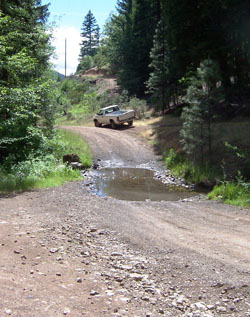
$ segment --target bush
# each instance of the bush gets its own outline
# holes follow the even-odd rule
[[[175,152],[173,148],[172,147],[169,151],[169,152],[165,158],[165,161],[166,167],[172,169],[170,168],[176,167],[174,166],[181,164],[182,162],[183,164],[184,158],[181,154]]]
[[[147,104],[145,100],[139,99],[136,97],[131,97],[131,99],[129,101],[129,107],[133,109],[136,113],[136,116],[140,119],[145,118],[145,114],[147,110]]]
[[[14,163],[15,157],[11,156],[8,157],[8,164],[2,165],[0,167],[0,192],[6,192],[24,190],[35,188],[41,188],[46,187],[59,186],[66,182],[76,180],[82,179],[81,172],[78,170],[73,170],[62,163],[63,154],[74,153],[80,157],[82,164],[86,167],[90,167],[92,164],[92,156],[89,147],[85,141],[73,133],[65,131],[60,131],[57,135],[47,143],[43,155],[38,156],[31,153],[26,160],[18,163]]]

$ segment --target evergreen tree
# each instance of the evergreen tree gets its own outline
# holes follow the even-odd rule
[[[166,28],[162,19],[158,24],[154,38],[153,47],[150,53],[150,57],[152,61],[149,66],[152,70],[149,79],[146,83],[147,84],[148,92],[152,94],[160,104],[160,108],[163,112],[169,106],[171,85],[170,80],[170,52],[168,46],[166,34]]]
[[[205,163],[205,154],[207,154],[208,159],[211,160],[212,156],[212,124],[215,114],[215,106],[222,100],[223,94],[222,88],[217,86],[221,78],[218,64],[210,60],[206,60],[202,62],[197,70],[196,76],[192,77],[186,95],[185,100],[189,105],[184,108],[182,114],[183,126],[181,132],[181,142],[186,153],[191,156],[192,159],[203,164]]]
[[[112,16],[110,20],[106,25],[106,37],[105,41],[110,59],[111,67],[118,71],[118,80],[120,85],[125,89],[129,91],[130,95],[136,95],[140,96],[144,95],[145,89],[145,83],[149,76],[150,51],[152,47],[154,31],[157,24],[160,10],[159,9],[159,0],[155,0],[151,1],[147,0],[119,0],[117,6],[118,14]]]
[[[89,10],[88,14],[86,15],[82,25],[81,33],[81,37],[83,38],[81,45],[80,54],[80,58],[82,58],[86,56],[93,56],[96,54],[98,46],[99,46],[100,33],[100,29],[92,12]]]
[[[150,51],[152,49],[154,32],[158,21],[158,12],[156,9],[158,6],[158,1],[140,0],[134,0],[132,3],[131,12],[129,16],[131,20],[127,19],[127,33],[122,46],[123,60],[123,68],[120,74],[120,81],[123,87],[129,91],[131,95],[143,96],[146,88],[145,83],[149,77]]]

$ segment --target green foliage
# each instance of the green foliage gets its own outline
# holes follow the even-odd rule
[[[182,114],[183,126],[181,132],[181,140],[185,152],[194,160],[203,164],[212,159],[212,128],[211,124],[214,118],[215,113],[214,110],[215,106],[220,102],[223,96],[221,92],[221,88],[216,87],[220,79],[220,75],[217,64],[210,60],[206,60],[202,62],[197,70],[196,76],[193,76],[190,81],[185,98],[185,100],[189,105],[183,109]]]
[[[70,110],[69,109],[67,118],[70,120],[75,120],[80,118],[84,116],[92,116],[92,114],[96,112],[99,108],[97,104],[97,96],[96,92],[91,92],[93,93],[86,93],[83,97],[80,103],[77,104],[72,106]]]
[[[250,180],[250,150],[244,149],[239,148],[238,146],[234,146],[230,144],[227,142],[225,142],[225,146],[227,151],[232,154],[233,159],[235,164],[237,168],[236,176],[240,174],[244,179],[249,180]],[[234,175],[235,174],[235,170],[232,170],[230,174],[230,175]]]
[[[87,80],[86,81],[82,80],[68,78],[63,81],[58,83],[58,85],[54,92],[54,98],[56,103],[58,107],[58,116],[65,115],[70,115],[70,111],[73,105],[76,105],[80,103],[84,98],[85,94],[88,90],[89,88],[89,84]]]
[[[82,25],[81,34],[82,39],[80,53],[80,62],[83,57],[91,56],[93,56],[96,54],[98,46],[99,46],[100,29],[92,12],[89,10],[88,14],[85,17]]]
[[[90,69],[94,66],[94,58],[91,56],[83,56],[80,60],[80,62],[77,67],[76,73],[84,72]]]
[[[210,192],[207,198],[217,200],[221,200],[226,203],[238,206],[250,206],[250,182],[249,184],[250,176],[250,165],[249,152],[243,151],[236,146],[233,146],[226,142],[226,148],[233,151],[235,159],[237,160],[238,171],[233,180],[228,181],[228,176],[225,170],[225,167],[223,167],[224,176],[224,180],[222,181],[220,185],[215,186],[211,193]]]
[[[131,97],[129,101],[128,106],[129,108],[134,110],[136,114],[136,117],[140,119],[145,118],[145,114],[147,110],[147,104],[145,100],[137,98],[138,97]]]
[[[13,165],[11,170],[8,174],[6,171],[0,171],[1,178],[0,183],[0,193],[41,188],[59,186],[69,181],[78,180],[82,178],[80,172],[71,169],[63,165],[59,166],[53,155],[52,155],[41,158],[30,158],[23,162],[18,163],[17,165]]]
[[[183,163],[184,162],[184,158],[183,155],[179,154],[180,153],[175,152],[173,148],[171,148],[166,156],[164,160],[166,165],[166,167],[171,169],[175,167],[175,166]]]
[[[248,13],[250,9],[250,4],[249,0],[235,1],[228,0],[220,1],[198,1],[194,2],[183,0],[178,1],[178,6],[175,0],[120,0],[117,4],[117,14],[113,14],[106,25],[103,44],[106,60],[113,70],[117,71],[120,85],[129,91],[130,95],[142,96],[147,88],[155,97],[155,104],[161,108],[181,102],[185,86],[180,80],[189,76],[190,72],[195,72],[201,61],[210,59],[215,61],[222,70],[220,82],[225,92],[226,101],[235,104],[239,104],[239,110],[249,114],[250,54],[250,46],[249,35],[250,21]],[[149,55],[151,51],[151,61]],[[149,83],[146,87],[145,82]],[[227,107],[226,112],[230,111]]]
[[[173,150],[175,149],[170,149],[169,153],[165,156],[164,160],[167,168],[171,169],[172,172],[177,176],[183,178],[190,183],[198,184],[202,182],[215,182],[213,181],[220,176],[219,172],[215,170],[215,169],[208,165],[204,165],[202,166],[195,164],[186,158],[185,158],[183,154],[177,153]]]
[[[114,93],[111,91],[103,89],[103,93],[100,93],[99,90],[102,90],[102,84],[98,85],[91,84],[91,78],[84,80],[76,79],[78,80],[69,78],[63,81],[59,86],[56,93],[56,98],[58,105],[59,111],[58,115],[57,124],[84,124],[92,120],[93,114],[97,113],[99,109],[113,104],[122,105],[126,107],[129,101],[128,93],[125,89],[120,93]]]
[[[169,107],[170,100],[174,93],[171,81],[172,74],[171,76],[170,72],[172,71],[170,61],[170,51],[168,46],[166,34],[167,34],[166,26],[164,25],[164,21],[161,20],[158,24],[156,30],[154,37],[153,46],[150,53],[151,62],[149,66],[152,70],[149,77],[148,81],[146,82],[148,91],[147,92],[152,94],[156,99],[159,104],[162,111]]]
[[[77,154],[80,158],[81,162],[86,168],[91,167],[92,163],[93,160],[91,151],[88,144],[87,145],[86,141],[79,136],[69,131],[63,130],[59,130],[58,133],[59,137],[61,140],[62,145],[59,146],[57,152],[57,157],[60,158],[64,155],[67,154],[72,153]]]
[[[250,183],[243,184],[235,182],[225,182],[220,185],[215,186],[213,190],[208,194],[208,198],[211,199],[217,200],[221,200],[224,202],[232,205],[241,206],[243,207],[246,206],[250,207]]]
[[[8,158],[10,164],[5,164],[0,167],[0,192],[8,192],[38,188],[59,186],[64,183],[71,181],[82,179],[80,171],[73,170],[62,163],[62,158],[64,154],[75,153],[80,157],[82,163],[86,168],[92,166],[92,155],[86,142],[78,136],[72,133],[65,131],[59,131],[59,133],[53,138],[46,142],[44,146],[44,152],[38,156],[31,153],[24,161],[14,164],[10,155]]]
[[[97,66],[100,69],[106,69],[110,71],[112,74],[112,71],[110,65],[110,60],[108,54],[109,53],[107,48],[105,44],[105,39],[104,39],[101,41],[96,54],[94,57],[94,61],[93,64]]]
[[[47,14],[47,6],[41,6],[40,1],[25,1],[21,4],[13,3],[9,9],[4,1],[0,7],[3,11],[3,14],[0,13],[0,119],[0,131],[1,135],[0,146],[0,163],[8,162],[12,160],[14,164],[26,159],[30,154],[34,155],[43,149],[45,140],[52,132],[56,107],[51,101],[51,94],[53,86],[53,82],[48,71],[49,59],[52,51],[50,45],[50,36],[44,24]]]
[[[111,68],[119,72],[119,83],[121,84],[122,88],[128,90],[130,95],[135,95],[140,96],[144,94],[145,88],[145,83],[148,78],[149,72],[148,66],[150,62],[149,54],[152,47],[154,31],[157,23],[156,10],[158,6],[158,1],[151,1],[147,0],[139,1],[123,0],[118,2],[117,8],[118,14],[113,14],[106,25],[105,32],[106,37],[104,42],[107,49],[106,56],[108,57]]]

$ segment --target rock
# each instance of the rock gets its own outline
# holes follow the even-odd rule
[[[176,303],[179,304],[183,305],[185,301],[186,303],[187,299],[183,296],[185,295],[181,295],[176,299]]]
[[[227,311],[228,310],[224,307],[222,306],[220,306],[216,308],[216,311],[219,313],[226,313]]]
[[[156,291],[152,288],[149,287],[145,289],[145,292],[154,294],[155,292]]]
[[[198,302],[193,305],[196,309],[197,309],[201,311],[206,311],[207,310],[207,306],[202,302]]]
[[[220,282],[218,282],[212,286],[215,286],[213,287],[219,288],[224,286],[224,284]]]
[[[20,251],[16,250],[14,250],[15,255],[16,254],[20,254]]]
[[[91,296],[95,296],[99,294],[99,292],[94,290],[93,289],[90,293]]]
[[[79,277],[76,279],[77,283],[82,283],[82,278]]]
[[[95,163],[92,165],[93,170],[94,169],[95,170],[99,168],[99,164]]]
[[[50,251],[50,253],[55,253],[59,251],[59,249],[57,248],[51,248]]]
[[[88,251],[81,251],[81,255],[85,257],[89,257],[90,255]]]
[[[106,291],[107,296],[113,296],[115,293],[110,290]]]
[[[133,274],[130,274],[130,276],[133,280],[137,281],[141,281],[143,278],[143,276],[139,274],[135,273],[131,273]]]
[[[63,163],[68,163],[68,164],[73,162],[77,162],[79,163],[81,162],[79,156],[76,154],[67,154],[63,156]]]
[[[120,282],[124,281],[123,280],[123,278],[119,276],[114,276],[115,281]]]
[[[12,310],[10,309],[5,309],[5,313],[8,315],[11,315],[12,314]]]
[[[119,257],[124,256],[122,254],[117,252],[115,252],[111,253],[112,258],[113,257],[117,257],[115,256]]]
[[[73,170],[80,170],[84,169],[84,167],[82,163],[76,162],[72,162],[68,164],[72,167]]]
[[[64,315],[68,315],[70,313],[70,309],[69,308],[65,308],[63,312]]]
[[[62,256],[58,256],[56,259],[56,261],[62,261],[63,260]]]

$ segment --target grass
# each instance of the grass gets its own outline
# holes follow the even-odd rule
[[[46,155],[38,158],[31,157],[26,161],[12,166],[10,171],[7,172],[2,166],[0,170],[0,193],[7,193],[17,191],[22,191],[41,188],[55,187],[60,186],[68,182],[80,180],[82,179],[81,171],[71,169],[73,168],[67,167],[62,161],[63,154],[69,154],[73,153],[78,155],[83,165],[87,168],[92,165],[92,155],[88,144],[81,138],[71,132],[60,130],[59,129],[57,137],[53,140],[52,145],[54,150],[53,154]]]
[[[59,138],[60,136],[66,145],[62,155],[72,153],[76,154],[79,156],[82,163],[86,168],[90,167],[92,164],[92,160],[93,160],[91,151],[86,141],[78,135],[72,132],[60,129],[58,131]]]
[[[81,118],[76,118],[78,119],[73,118],[69,119],[65,117],[62,117],[56,120],[56,124],[59,126],[67,125],[70,126],[94,126],[93,119],[93,115],[89,116],[85,116]]]
[[[214,189],[208,194],[208,198],[210,199],[219,200],[232,205],[244,207],[250,207],[250,184],[238,184],[235,182],[226,182],[222,184],[214,187]]]
[[[227,178],[230,179],[237,174],[238,170],[243,168],[242,160],[233,151],[229,151],[224,142],[226,142],[245,151],[250,151],[249,135],[250,133],[250,118],[235,118],[231,120],[217,122],[212,124],[213,134],[213,160],[215,163],[211,166],[207,165],[203,166],[199,166],[186,159],[179,153],[183,152],[182,147],[179,141],[179,137],[182,124],[181,119],[172,115],[166,115],[143,122],[143,124],[148,125],[149,129],[145,129],[141,136],[147,139],[149,143],[156,146],[157,152],[163,154],[166,167],[170,169],[175,175],[185,179],[189,182],[197,184],[202,182],[210,186]],[[211,199],[221,200],[226,203],[239,206],[250,206],[250,185],[246,186],[235,182],[222,183],[222,185],[216,186],[208,196]]]
[[[164,161],[167,168],[171,169],[172,172],[177,176],[183,178],[190,183],[193,183],[198,184],[202,182],[210,183],[212,182],[219,176],[217,171],[213,168],[212,168],[208,165],[201,166],[193,164],[193,163],[182,155],[174,151],[174,149],[170,149],[167,155],[165,153],[165,157]]]
[[[73,181],[81,180],[82,178],[80,171],[74,170],[64,167],[59,170],[52,171],[51,173],[39,177],[36,175],[28,175],[6,174],[1,174],[0,189],[0,193],[8,193],[12,192],[43,188],[56,187],[60,186],[68,182]]]

